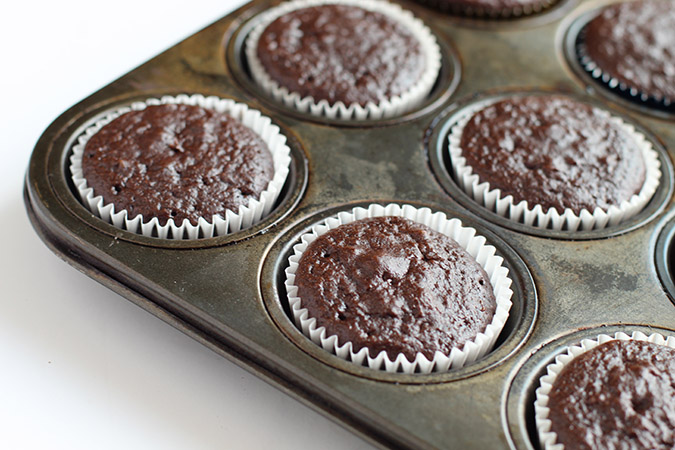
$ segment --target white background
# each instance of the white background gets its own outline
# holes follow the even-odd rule
[[[0,33],[0,79],[2,86],[0,127],[2,142],[0,169],[0,419],[0,449],[107,449],[324,448],[370,448],[365,442],[224,359],[75,270],[52,254],[36,235],[27,219],[22,198],[23,178],[32,149],[43,130],[65,109],[163,50],[232,11],[242,0],[164,1],[122,0],[104,2],[64,0],[39,2],[19,1],[2,5]]]

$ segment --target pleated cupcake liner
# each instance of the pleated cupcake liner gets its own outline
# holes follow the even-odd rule
[[[661,173],[658,155],[650,141],[632,125],[609,113],[610,121],[624,130],[635,142],[639,147],[646,166],[645,180],[639,193],[617,205],[613,205],[606,209],[596,207],[592,212],[584,208],[578,215],[571,208],[566,208],[562,214],[552,207],[546,210],[539,204],[531,205],[525,200],[516,203],[512,195],[504,196],[500,189],[492,189],[489,182],[480,178],[466,162],[460,145],[463,130],[473,115],[501,99],[501,98],[477,102],[468,106],[458,113],[457,119],[451,130],[448,140],[449,151],[453,174],[457,183],[470,197],[486,208],[510,220],[540,229],[575,231],[599,230],[618,225],[639,213],[649,203],[660,183]]]
[[[655,94],[642,91],[639,87],[621,80],[611,74],[603,70],[588,53],[585,42],[585,30],[582,29],[577,37],[575,45],[576,56],[579,63],[585,72],[602,86],[618,95],[626,98],[637,104],[647,107],[653,107],[675,113],[675,99],[659,94]]]
[[[132,103],[112,110],[87,128],[78,136],[72,150],[70,169],[71,177],[81,201],[93,214],[120,229],[145,236],[179,240],[206,238],[231,234],[255,225],[271,212],[286,181],[290,168],[290,149],[286,144],[286,137],[281,134],[279,127],[273,124],[271,119],[241,103],[212,96],[206,97],[199,94],[191,95],[165,96]],[[108,203],[89,186],[82,170],[82,157],[88,140],[104,127],[118,117],[131,111],[144,110],[148,105],[183,104],[197,106],[228,114],[258,134],[268,147],[273,157],[274,176],[266,188],[257,199],[250,199],[246,205],[241,205],[237,211],[226,210],[224,216],[200,217],[196,226],[187,219],[178,224],[170,217],[165,225],[161,225],[157,217],[144,217],[140,214],[132,217],[128,211],[112,203]]]
[[[584,339],[580,343],[568,347],[564,353],[557,356],[554,361],[546,367],[546,374],[540,378],[538,387],[535,392],[535,422],[540,443],[544,450],[562,450],[566,447],[557,441],[557,433],[552,431],[552,423],[549,417],[550,413],[549,402],[549,394],[557,377],[567,364],[580,355],[602,344],[615,340],[632,340],[643,341],[665,346],[675,349],[675,336],[666,337],[659,333],[647,335],[637,330],[630,335],[624,332],[617,332],[613,337],[603,333],[592,339]]]
[[[252,77],[259,86],[276,101],[288,107],[313,116],[332,119],[353,120],[359,121],[385,119],[400,115],[418,106],[430,93],[438,76],[441,65],[441,57],[440,48],[435,38],[427,26],[410,12],[401,8],[399,5],[380,0],[296,0],[281,4],[263,13],[257,18],[258,22],[246,38],[245,53]],[[368,102],[364,107],[357,103],[346,104],[340,101],[332,103],[324,99],[316,99],[293,92],[272,79],[266,71],[257,55],[257,48],[260,37],[266,27],[279,17],[296,10],[317,6],[334,4],[354,6],[367,10],[381,13],[406,26],[419,42],[425,56],[425,70],[417,83],[401,95],[388,98],[376,103]]]
[[[293,254],[289,257],[285,285],[291,312],[296,326],[317,345],[345,360],[374,369],[393,373],[400,372],[409,374],[418,373],[444,372],[462,367],[481,358],[492,349],[508,318],[512,302],[511,279],[501,257],[495,254],[496,250],[483,236],[478,235],[474,228],[464,227],[459,219],[449,218],[443,212],[433,212],[428,208],[416,208],[410,205],[389,204],[385,206],[377,204],[372,204],[365,208],[358,207],[348,211],[344,211],[313,226],[310,232],[303,234],[300,238],[300,242],[293,247]],[[314,240],[325,233],[342,225],[363,219],[383,216],[402,217],[424,225],[453,239],[476,260],[488,275],[496,300],[497,307],[491,323],[471,341],[467,341],[461,348],[455,346],[448,355],[437,351],[431,360],[419,352],[411,362],[404,354],[399,354],[392,361],[384,350],[373,357],[367,347],[356,350],[351,342],[341,342],[336,335],[329,335],[324,327],[316,321],[302,305],[295,282],[295,276],[299,261],[303,253]]]

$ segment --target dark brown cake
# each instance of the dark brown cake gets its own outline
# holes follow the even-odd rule
[[[355,352],[364,347],[368,347],[373,358],[384,349],[392,360],[402,352],[411,362],[419,351],[431,360],[436,350],[448,355],[451,349],[473,339],[490,324],[496,309],[496,302],[489,279],[478,263],[452,239],[425,226],[400,217],[377,217],[343,225],[322,235],[309,245],[300,259],[295,279],[301,304],[317,322],[318,326],[326,327],[328,334],[338,336],[340,343],[353,342]]]
[[[666,98],[675,101],[675,3],[671,0],[647,0],[614,4],[607,7],[585,27],[584,45],[589,58],[606,74],[631,88],[655,98]]]
[[[549,396],[550,419],[552,423],[551,431],[558,433],[558,443],[574,449],[675,449],[675,349],[668,347],[635,340],[625,341],[614,340],[601,345],[575,358],[565,366],[555,380]]]
[[[223,215],[227,209],[237,212],[239,206],[247,204],[251,198],[257,198],[267,186],[274,173],[272,156],[266,145],[257,134],[227,114],[195,106],[166,104],[126,113],[106,125],[87,142],[83,155],[82,167],[85,179],[96,195],[102,195],[105,202],[114,204],[117,210],[127,209],[130,219],[141,213],[146,222],[155,216],[163,226],[172,217],[178,226],[187,218],[194,226],[201,216],[210,222],[213,215]]]
[[[525,199],[531,209],[538,203],[546,211],[552,206],[562,215],[565,208],[570,208],[578,215],[583,208],[592,213],[597,206],[606,210],[612,205],[618,205],[640,191],[645,179],[645,163],[639,147],[631,136],[620,127],[610,122],[608,113],[566,97],[541,95],[508,98],[491,105],[473,115],[463,130],[460,146],[467,163],[482,182],[488,181],[491,189],[501,189],[502,196],[513,195],[515,204]]]
[[[370,11],[355,6],[328,4],[295,10],[276,19],[264,30],[258,42],[257,53],[262,65],[271,78],[291,92],[297,92],[303,97],[312,96],[316,102],[326,100],[331,104],[341,101],[346,105],[357,103],[364,107],[369,102],[379,103],[383,100],[400,95],[412,88],[420,79],[425,69],[425,58],[420,43],[406,27],[382,13]]]
[[[460,14],[475,15],[500,16],[508,17],[513,15],[530,14],[533,12],[539,11],[549,6],[557,0],[415,0],[421,3],[426,3],[442,10]]]

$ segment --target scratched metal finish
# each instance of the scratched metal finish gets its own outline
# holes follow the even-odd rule
[[[603,332],[657,329],[665,335],[675,335],[675,305],[663,285],[672,288],[668,250],[673,233],[672,158],[675,151],[675,117],[639,108],[595,85],[566,55],[579,23],[600,3],[565,1],[545,13],[525,19],[489,22],[447,16],[408,1],[403,4],[428,24],[441,43],[444,64],[436,87],[422,107],[399,118],[361,125],[311,118],[276,104],[250,81],[240,47],[257,14],[274,2],[258,0],[226,16],[73,106],[49,126],[35,147],[26,180],[25,201],[34,226],[47,245],[75,267],[314,408],[330,416],[377,445],[416,448],[538,448],[532,440],[532,400],[534,385],[545,364],[567,344]],[[375,202],[392,202],[430,207],[456,217],[475,228],[497,247],[514,279],[514,307],[495,350],[479,361],[455,372],[426,375],[388,374],[349,364],[319,349],[294,328],[286,315],[283,271],[291,246],[308,226],[338,211]],[[94,118],[116,105],[157,95],[196,92],[241,100],[272,118],[289,138],[293,159],[291,174],[278,208],[259,225],[234,235],[197,241],[169,241],[142,237],[117,229],[92,216],[74,197],[67,175],[67,152],[74,135]],[[640,215],[613,229],[577,233],[538,231],[507,221],[479,207],[458,188],[448,173],[444,144],[454,112],[473,99],[526,91],[556,91],[600,104],[636,124],[655,142],[663,167],[663,181],[653,200]]]

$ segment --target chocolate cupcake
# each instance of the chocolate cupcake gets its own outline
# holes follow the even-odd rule
[[[276,100],[299,111],[329,118],[364,120],[386,118],[401,114],[417,106],[431,91],[440,70],[440,49],[428,28],[418,19],[394,4],[379,0],[298,0],[282,4],[262,14],[246,40],[246,55],[251,73],[256,83]]]
[[[485,244],[485,239],[476,235],[474,229],[463,227],[457,219],[448,220],[445,215],[406,205],[392,205],[376,205],[341,213],[312,228],[294,248],[294,253],[289,259],[286,286],[290,308],[296,325],[318,345],[342,358],[358,364],[391,372],[420,373],[438,372],[461,367],[481,357],[491,349],[506,321],[511,304],[510,278],[501,258],[496,256],[494,247]]]
[[[473,17],[483,18],[485,17],[495,19],[501,18],[505,19],[523,16],[527,16],[538,13],[554,5],[558,0],[415,0],[418,2],[452,14]]]
[[[630,125],[600,109],[564,96],[543,94],[509,96],[472,105],[459,113],[459,118],[450,133],[449,146],[454,176],[461,187],[479,203],[502,216],[537,228],[569,231],[599,229],[615,225],[635,215],[646,205],[658,186],[660,175],[658,156],[648,141]]]
[[[115,110],[85,130],[74,145],[70,168],[73,181],[83,202],[93,213],[120,228],[148,236],[177,239],[208,237],[227,234],[251,226],[271,211],[287,177],[290,163],[290,150],[285,144],[285,139],[271,121],[245,105],[212,97],[182,96],[148,100]]]
[[[675,338],[654,334],[648,337],[642,333],[637,332],[630,337],[624,333],[619,333],[613,338],[603,334],[594,340],[583,340],[580,345],[571,347],[547,367],[547,375],[541,378],[541,386],[536,390],[535,416],[540,442],[545,449],[562,448],[586,449],[607,448],[620,448],[671,449],[675,447]]]
[[[590,74],[611,89],[615,89],[643,102],[649,102],[666,107],[672,107],[675,100],[675,32],[675,2],[668,0],[642,0],[614,4],[604,7],[582,30],[577,48],[582,65]]]

